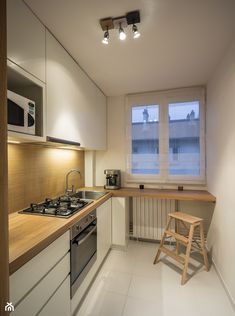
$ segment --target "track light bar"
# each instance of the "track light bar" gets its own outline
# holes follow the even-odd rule
[[[100,24],[102,29],[104,32],[104,36],[102,40],[103,45],[104,44],[108,44],[109,42],[109,31],[113,29],[118,29],[119,35],[119,39],[123,41],[124,40],[126,39],[126,34],[124,30],[124,28],[128,27],[128,25],[132,25],[133,38],[135,39],[140,37],[140,33],[136,25],[138,23],[140,23],[140,14],[138,10],[135,11],[127,12],[125,16],[113,17],[115,18],[111,17],[105,18],[100,20]]]

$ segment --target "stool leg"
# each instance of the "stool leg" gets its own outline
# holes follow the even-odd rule
[[[185,261],[182,275],[181,284],[182,285],[184,285],[186,281],[187,277],[187,272],[189,260],[190,254],[191,252],[192,242],[194,231],[194,225],[191,225],[190,227],[188,240],[188,244],[186,250]]]
[[[166,235],[165,231],[166,232],[170,226],[170,225],[172,218],[169,218],[167,224],[166,228],[163,234],[159,247],[155,258],[153,264],[156,264],[158,260],[161,253],[161,247],[163,246],[165,239]]]
[[[203,228],[203,224],[201,221],[200,226],[200,233],[201,245],[204,261],[204,263],[206,271],[209,271],[209,264],[208,260],[207,251],[205,247],[204,232]]]
[[[179,254],[179,250],[180,242],[179,244],[178,240],[176,240],[176,252],[178,256]],[[175,225],[176,229],[176,233],[179,233],[179,221],[178,220],[174,220],[176,221],[176,227]]]

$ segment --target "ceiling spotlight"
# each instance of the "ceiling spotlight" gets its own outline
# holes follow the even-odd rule
[[[137,26],[134,24],[133,23],[132,30],[133,34],[133,38],[135,39],[140,37],[140,32],[138,30]]]
[[[121,24],[120,22],[119,33],[119,39],[121,40],[125,40],[126,39],[126,35],[122,27],[121,28]]]
[[[108,27],[107,29],[104,33],[104,38],[102,39],[102,43],[107,45],[109,42],[109,34]]]

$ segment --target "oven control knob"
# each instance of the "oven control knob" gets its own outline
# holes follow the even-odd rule
[[[76,224],[76,229],[79,230],[83,229],[82,228],[81,226],[77,225]]]
[[[92,214],[90,214],[89,217],[91,219],[93,219],[95,216]]]

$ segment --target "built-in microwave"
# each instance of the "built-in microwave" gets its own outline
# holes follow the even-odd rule
[[[9,90],[7,92],[8,121],[8,130],[22,133],[35,135],[35,112],[36,110],[34,101],[26,98],[16,93]]]

